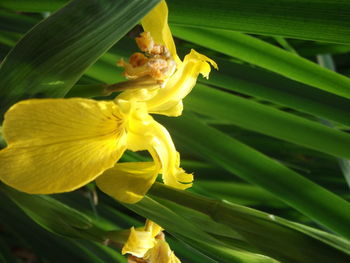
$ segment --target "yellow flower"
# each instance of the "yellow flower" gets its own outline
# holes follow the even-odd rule
[[[131,228],[129,237],[122,250],[122,254],[130,254],[129,258],[129,262],[162,263],[180,263],[180,261],[171,250],[168,244],[165,240],[164,235],[160,226],[153,222],[147,219],[145,226],[137,229]]]
[[[141,23],[150,34],[145,33],[139,40],[139,46],[146,52],[155,53],[151,56],[147,57],[140,53],[133,55],[133,64],[122,63],[130,73],[136,73],[135,77],[141,83],[139,87],[122,92],[114,101],[98,101],[80,98],[64,99],[34,99],[20,102],[12,106],[5,115],[3,126],[3,134],[8,146],[0,152],[0,180],[16,189],[29,193],[46,194],[72,191],[97,178],[96,182],[101,190],[121,201],[130,203],[139,201],[153,184],[158,174],[162,172],[162,178],[165,184],[181,189],[191,188],[193,176],[184,172],[179,166],[179,156],[167,130],[153,119],[149,113],[158,113],[176,117],[182,112],[182,100],[192,89],[200,72],[206,77],[211,69],[207,61],[216,66],[210,59],[193,51],[182,61],[177,57],[174,43],[167,22],[167,7],[163,0]],[[141,163],[116,163],[127,149],[134,151],[148,150],[154,161]],[[141,89],[144,77],[148,84],[151,80],[152,85]],[[153,63],[147,63],[152,59]]]
[[[154,120],[148,113],[144,103],[134,103],[118,99],[114,101],[97,101],[88,99],[74,98],[72,99],[35,99],[20,102],[11,107],[5,115],[3,126],[4,138],[8,144],[7,148],[0,151],[0,177],[3,182],[24,192],[45,194],[71,191],[86,184],[105,172],[97,181],[98,186],[104,191],[121,201],[128,202],[136,202],[144,195],[155,180],[158,173],[162,170],[164,183],[183,189],[190,187],[193,179],[192,175],[185,173],[179,166],[178,155],[170,136],[166,129]],[[134,151],[148,150],[155,162],[135,163],[116,163],[127,148]]]
[[[124,92],[121,97],[128,100],[133,99],[146,102],[149,112],[171,116],[177,116],[181,115],[183,108],[182,100],[192,89],[195,85],[197,79],[200,73],[207,79],[211,70],[210,64],[217,69],[217,64],[209,58],[193,50],[181,61],[176,52],[176,48],[167,22],[168,16],[168,9],[165,1],[161,1],[149,14],[145,16],[141,22],[145,32],[137,39],[138,47],[148,55],[144,56],[140,53],[135,53],[131,58],[129,63],[122,62],[118,65],[125,66],[125,75],[131,79],[136,79],[143,76],[143,82],[147,83],[148,88],[140,89],[132,89]],[[149,79],[144,77],[148,73],[155,80],[153,85],[149,85]],[[175,74],[173,68],[175,64],[176,69]],[[141,85],[142,81],[137,83]]]
[[[151,249],[149,250],[145,256],[146,262],[153,263],[181,263],[181,262],[170,248],[168,243],[165,240],[157,239],[155,246]]]

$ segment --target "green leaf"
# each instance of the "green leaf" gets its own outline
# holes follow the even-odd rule
[[[168,128],[176,143],[189,150],[198,152],[203,159],[212,162],[251,183],[259,185],[274,194],[275,196],[319,223],[345,237],[350,238],[350,204],[339,197],[316,184],[315,184],[277,162],[221,132],[213,128],[207,126],[194,117],[184,116],[176,119],[159,118],[161,122]]]
[[[283,77],[277,74],[268,71],[242,64],[239,64],[218,58],[213,58],[218,64],[220,68],[219,71],[212,71],[208,80],[199,79],[200,82],[217,86],[224,89],[238,92],[252,96],[261,99],[267,100],[274,103],[301,111],[349,126],[350,126],[350,100],[344,98],[303,84]]]
[[[350,45],[331,44],[327,43],[319,42],[309,43],[311,42],[306,42],[306,43],[302,45],[297,47],[298,51],[298,53],[302,56],[306,56],[310,57],[315,56],[319,54],[341,54],[350,52]]]
[[[0,7],[10,9],[17,11],[28,12],[39,12],[54,11],[60,8],[69,1],[67,0],[15,0],[17,1],[9,0],[2,0],[0,4]]]
[[[177,27],[172,27],[173,34],[181,38],[187,40],[225,54],[231,56],[272,71],[282,75],[286,77],[300,82],[349,99],[350,97],[350,79],[344,76],[324,68],[310,61],[261,40],[238,32],[230,32],[222,30],[214,30],[201,28]]]
[[[226,29],[235,31],[267,35],[280,36],[304,39],[343,43],[350,43],[350,23],[348,19],[348,15],[350,8],[350,3],[343,0],[334,0],[330,2],[322,0],[314,0],[306,2],[298,0],[270,0],[262,2],[259,0],[252,0],[248,1],[240,0],[220,0],[216,1],[206,0],[167,0],[170,11],[170,23],[181,25],[210,28]],[[49,1],[43,0],[2,0],[0,6],[18,11],[37,12],[54,11],[69,0],[53,0]]]
[[[350,135],[340,131],[289,113],[284,112],[262,104],[233,95],[202,85],[197,85],[190,96],[186,99],[187,109],[215,118],[261,133],[298,144],[330,154],[350,159]]]
[[[283,262],[297,263],[308,262],[348,262],[350,258],[350,243],[347,241],[338,237],[319,230],[289,221],[276,216],[245,207],[237,205],[224,201],[220,201],[193,194],[187,191],[182,191],[157,183],[151,189],[149,194],[157,199],[161,203],[178,214],[182,214],[193,222],[197,219],[198,215],[182,207],[190,208],[206,215],[210,216],[211,220],[229,227],[233,229],[249,243],[257,248],[267,255]],[[167,200],[172,202],[165,202],[162,200]],[[204,227],[206,231],[210,230]]]
[[[13,13],[2,10],[0,10],[0,26],[1,30],[14,32],[15,33],[24,33],[27,31],[37,23],[37,19],[34,18],[26,15]]]
[[[62,236],[74,237],[78,237],[96,241],[105,241],[104,235],[107,233],[102,230],[95,227],[91,219],[78,211],[71,208],[56,200],[51,197],[43,195],[31,195],[20,192],[2,184],[0,187],[0,191],[4,193],[26,213],[34,221],[47,230]]]
[[[203,231],[189,221],[184,219],[181,215],[174,212],[170,209],[160,204],[156,201],[148,197],[146,197],[136,204],[123,204],[128,208],[156,222],[177,238],[184,240],[185,242],[220,262],[235,263],[245,262],[248,263],[277,263],[276,261],[266,256],[246,251],[242,251],[240,248],[227,246],[225,243],[219,241]]]
[[[335,65],[331,55],[318,55],[317,57],[318,63],[322,66],[330,69],[336,71]],[[350,162],[349,160],[340,158],[338,161],[339,165],[348,184],[350,187]],[[332,125],[326,122],[326,124],[326,125],[331,127]],[[324,120],[321,120],[321,122],[325,122]]]
[[[280,36],[329,42],[345,43],[350,44],[350,22],[349,18],[350,8],[350,2],[345,0],[334,0],[330,1],[322,0],[312,0],[308,1],[296,0],[267,0],[263,1],[259,0],[219,0],[215,1],[209,0],[168,0],[170,12],[170,22],[174,24],[181,25],[200,27],[222,29],[266,35]]]
[[[108,0],[94,1],[90,0],[75,0],[37,25],[27,34],[23,37],[1,64],[0,79],[1,88],[0,93],[1,115],[13,104],[20,100],[35,97],[63,97],[82,75],[86,69],[90,66],[104,53],[133,27],[159,0],[152,0],[133,1],[125,0],[118,1]]]
[[[279,200],[274,196],[270,193],[263,189],[257,186],[245,183],[238,183],[225,181],[215,180],[205,180],[201,179],[201,180],[196,181],[192,189],[198,192],[206,195],[210,195],[233,202],[244,205],[259,205],[275,207],[285,207],[284,203]],[[203,175],[198,170],[194,170],[196,174]]]
[[[0,200],[0,204],[3,213],[0,219],[1,226],[5,226],[4,231],[1,236],[5,238],[5,242],[13,248],[19,248],[19,252],[23,247],[24,254],[34,255],[38,260],[34,262],[51,263],[59,263],[63,262],[72,263],[80,262],[89,263],[126,262],[126,259],[119,254],[115,249],[104,247],[98,243],[87,240],[64,238],[53,234],[47,231],[38,225],[22,211],[12,202],[4,196]],[[7,263],[19,263],[24,261],[19,259],[23,253],[16,254],[18,261],[12,260]],[[48,211],[41,210],[42,215]]]

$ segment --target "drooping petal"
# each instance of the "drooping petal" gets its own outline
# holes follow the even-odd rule
[[[97,185],[102,191],[111,196],[119,201],[127,203],[135,203],[142,199],[149,189],[153,184],[158,174],[159,170],[153,162],[134,162],[130,163],[120,163],[116,164],[113,168],[109,169],[96,179]]]
[[[147,253],[144,258],[145,259],[149,262],[156,263],[181,263],[181,262],[175,255],[173,251],[171,251],[169,244],[164,240],[157,239],[156,243],[153,248],[150,249]]]
[[[151,232],[153,237],[156,237],[162,230],[163,232],[163,228],[159,225],[152,221],[148,219],[147,218],[144,228],[145,231],[149,231]]]
[[[149,100],[156,95],[160,88],[158,84],[154,82],[152,87],[146,88],[132,89],[126,90],[124,91],[117,96],[116,100],[132,101],[144,102]]]
[[[174,41],[168,24],[168,8],[165,0],[163,0],[142,19],[141,23],[145,32],[150,32],[152,37],[157,44],[161,44],[166,46],[175,60],[176,64],[181,64],[181,61],[177,55]]]
[[[176,150],[170,135],[166,129],[152,118],[145,110],[140,108],[129,115],[128,128],[128,138],[127,142],[128,148],[133,151],[148,150],[152,156],[156,164],[161,168],[162,178],[165,184],[181,189],[185,189],[192,186],[193,176],[194,175],[185,173],[185,171],[179,167],[179,155]]]
[[[145,226],[140,228],[135,229],[134,227],[131,228],[129,236],[127,241],[124,245],[122,250],[122,254],[128,253],[134,256],[141,258],[145,256],[149,249],[153,248],[156,243],[155,237],[162,231],[162,228],[157,224],[150,220],[147,220]]]
[[[72,98],[74,99],[35,99],[20,102],[11,107],[5,115],[3,126],[3,133],[8,146],[0,152],[0,180],[9,185],[24,192],[45,194],[71,191],[93,180],[107,169],[113,167],[125,149],[126,139],[122,115],[117,105],[112,102],[98,101],[86,99]]]
[[[149,112],[154,113],[161,114],[169,116],[177,116],[181,115],[183,107],[181,102],[184,97],[187,96],[195,85],[199,74],[201,74],[207,78],[211,70],[210,63],[213,67],[218,68],[215,62],[207,57],[193,50],[188,54],[185,58],[183,62],[178,68],[174,75],[168,80],[164,88],[159,89],[155,96],[151,99],[147,101]]]
[[[127,253],[135,256],[141,258],[146,254],[148,250],[152,248],[155,244],[155,240],[153,236],[151,231],[137,230],[136,231],[134,227],[132,227],[130,231],[130,233],[129,237],[127,241],[123,247],[122,252],[123,255]]]

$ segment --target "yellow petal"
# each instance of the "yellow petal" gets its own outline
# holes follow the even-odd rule
[[[188,95],[192,89],[195,85],[199,74],[201,74],[207,78],[211,70],[210,63],[213,67],[218,68],[215,62],[207,57],[193,50],[185,57],[185,58],[182,64],[178,68],[174,75],[169,79],[164,87],[160,89],[153,98],[147,101],[149,112],[154,113],[163,114],[169,116],[177,116],[181,115],[182,111],[182,104],[180,103],[183,98]]]
[[[159,225],[152,221],[147,219],[145,226],[136,229],[132,227],[127,241],[124,246],[122,250],[122,254],[128,253],[140,258],[143,258],[151,248],[153,248],[157,243],[155,238],[163,229]]]
[[[165,45],[168,49],[173,57],[175,61],[178,65],[181,64],[181,60],[178,58],[174,41],[168,24],[168,8],[166,2],[163,0],[142,19],[141,23],[143,27],[144,31],[152,33],[151,35],[156,43],[159,44]]]
[[[123,127],[123,118],[117,106],[112,102],[106,102],[75,98],[73,99],[36,99],[19,102],[9,109],[5,116],[3,127],[4,136],[9,146],[0,152],[0,179],[5,183],[24,192],[46,194],[70,191],[80,187],[93,180],[105,170],[112,167],[119,158],[125,149],[126,137]]]
[[[149,231],[151,232],[153,237],[155,237],[163,230],[161,226],[160,226],[154,222],[148,219],[147,218],[144,228],[145,231]]]
[[[145,259],[149,262],[156,263],[181,263],[181,262],[175,255],[173,251],[171,251],[169,244],[164,240],[157,239],[155,244],[153,248],[150,249],[147,253],[144,258]]]
[[[183,103],[181,99],[179,102],[174,101],[170,101],[169,103],[164,104],[160,107],[157,107],[153,108],[152,112],[153,114],[157,114],[164,115],[172,117],[180,116],[182,114],[183,110]]]
[[[131,163],[118,163],[112,168],[106,171],[100,176],[96,180],[97,185],[102,191],[116,199],[122,202],[129,203],[134,203],[139,201],[146,194],[149,189],[153,184],[158,174],[159,170],[153,162],[133,162]]]
[[[154,246],[156,242],[153,236],[151,231],[137,230],[136,231],[134,227],[132,227],[130,231],[130,234],[127,241],[123,247],[122,249],[122,253],[123,255],[127,253],[131,254],[137,257],[142,258],[147,252],[150,249]]]
[[[194,175],[185,173],[179,166],[179,156],[176,150],[170,135],[166,129],[149,115],[146,113],[136,112],[130,115],[128,130],[128,149],[135,151],[148,150],[156,163],[162,171],[162,177],[165,184],[181,189],[185,189],[192,186],[193,176]]]
[[[150,100],[153,96],[154,97],[159,90],[160,89],[159,84],[155,83],[153,87],[149,88],[132,89],[126,90],[119,94],[115,99],[117,101],[118,101],[122,100],[131,102],[132,101],[142,102]]]

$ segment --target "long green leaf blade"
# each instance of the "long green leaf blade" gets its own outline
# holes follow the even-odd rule
[[[207,126],[200,121],[193,117],[185,116],[177,119],[169,119],[161,118],[162,123],[165,123],[177,143],[181,143],[184,148],[201,153],[201,157],[224,168],[234,174],[249,182],[259,185],[272,193],[277,197],[316,221],[341,235],[350,239],[350,204],[334,194],[321,187],[275,161],[221,132],[213,128]]]
[[[330,1],[320,0],[303,1],[301,0],[268,0],[264,1],[258,0],[219,0],[215,1],[209,0],[168,0],[171,12],[170,19],[174,24],[209,28],[227,29],[242,32],[279,36],[322,41],[329,42],[350,43],[350,2],[346,0],[334,0]]]
[[[201,230],[190,221],[185,219],[179,214],[175,213],[170,209],[160,204],[156,201],[148,197],[147,197],[135,204],[125,204],[126,207],[158,223],[168,231],[178,238],[183,240],[198,249],[207,254],[214,259],[218,260],[219,262],[232,263],[230,262],[237,263],[243,262],[252,263],[278,263],[273,259],[263,255],[242,250],[238,248],[225,246],[224,243],[214,238],[207,233]]]
[[[327,69],[323,68],[316,64],[292,53],[276,47],[259,39],[237,32],[230,32],[222,30],[215,30],[199,28],[179,27],[177,26],[172,28],[175,35],[179,37],[230,56],[236,57],[242,60],[280,74],[286,77],[300,82],[349,99],[350,97],[350,79],[344,76]]]
[[[138,1],[120,0],[122,1],[106,0],[97,1],[91,0],[75,0],[36,26],[20,41],[6,58],[1,65],[0,78],[1,88],[0,92],[1,116],[13,104],[19,100],[34,97],[61,97],[65,95],[87,68],[91,65],[105,52],[134,26],[138,23],[141,19],[159,0],[146,0]]]
[[[350,127],[350,100],[303,84],[283,77],[277,74],[260,69],[251,67],[247,65],[231,62],[223,59],[213,58],[220,66],[220,70],[211,72],[208,80],[199,79],[201,82],[211,84],[227,90],[234,91],[249,95],[261,99],[267,100],[274,103],[311,114],[315,116],[322,117],[328,120],[343,124]]]
[[[45,12],[54,11],[60,8],[70,0],[48,0],[50,1],[44,0],[18,0],[14,1],[10,0],[2,0],[0,4],[0,7],[17,11],[28,12]]]
[[[341,157],[350,158],[350,150],[348,146],[350,143],[350,135],[346,133],[323,125],[292,114],[288,113],[233,95],[202,85],[197,85],[197,87],[187,99],[187,108],[202,114],[225,121],[231,122],[233,124],[284,140],[299,144],[314,149],[330,154]]]
[[[180,191],[157,183],[150,189],[150,195],[154,197],[176,213],[186,215],[194,221],[199,216],[195,213],[191,213],[191,210],[186,210],[182,207],[190,208],[210,216],[212,220],[230,227],[243,237],[249,243],[261,250],[268,255],[283,262],[291,262],[295,263],[306,262],[347,262],[350,258],[350,243],[347,241],[336,236],[280,218],[276,216],[224,201],[214,200],[185,191]],[[204,231],[211,231],[209,230],[204,227]],[[163,200],[172,201],[170,202],[164,202]]]
[[[347,0],[335,0],[331,1],[317,0],[308,1],[308,2],[297,0],[270,0],[266,1],[256,0],[219,0],[215,1],[209,0],[167,0],[170,10],[170,22],[177,25],[192,26],[210,28],[214,28],[267,35],[280,36],[321,41],[343,43],[350,44],[350,24],[349,20],[350,4]],[[45,0],[2,0],[0,6],[18,11],[37,12],[53,11],[65,4],[69,0],[52,0],[49,2]]]

